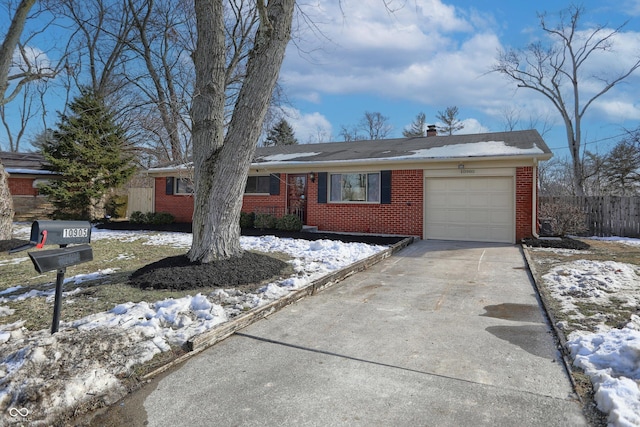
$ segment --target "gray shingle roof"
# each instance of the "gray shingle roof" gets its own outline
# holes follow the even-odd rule
[[[253,164],[268,162],[285,162],[306,163],[374,160],[407,160],[488,157],[521,156],[547,158],[551,157],[551,151],[537,131],[533,130],[459,135],[404,138],[368,141],[342,142],[315,144],[306,144],[257,148]]]
[[[0,159],[6,171],[10,173],[49,173],[46,161],[44,159],[43,155],[39,153],[29,153],[7,152],[0,152]]]

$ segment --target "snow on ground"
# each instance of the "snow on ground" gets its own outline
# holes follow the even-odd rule
[[[20,292],[20,284],[0,293],[0,413],[5,424],[28,422],[32,425],[47,425],[60,413],[83,404],[92,397],[98,396],[110,404],[122,395],[123,389],[120,379],[130,374],[135,365],[151,360],[156,354],[170,350],[171,345],[181,345],[194,336],[218,325],[245,311],[268,303],[325,275],[386,249],[381,246],[325,240],[311,241],[292,239],[281,239],[273,236],[243,237],[240,242],[244,249],[266,252],[283,252],[294,258],[291,262],[295,272],[290,278],[265,285],[255,293],[245,293],[232,289],[220,289],[208,295],[198,293],[192,296],[158,301],[120,304],[107,312],[97,313],[72,322],[61,322],[59,332],[52,336],[48,330],[30,331],[23,327],[23,321],[2,325],[2,316],[10,314],[10,309],[2,304],[10,300],[52,295],[54,290]],[[157,233],[109,231],[92,229],[92,240],[115,239],[122,241],[145,240],[144,244],[190,248],[192,235],[183,233]],[[111,274],[112,270],[103,270],[87,275],[79,275],[67,278],[64,283],[77,283],[94,278],[98,275]],[[28,238],[29,229],[25,226],[15,228],[14,234]],[[63,295],[71,295],[77,290],[70,290]]]
[[[594,240],[607,241],[619,243],[632,246],[640,246],[640,239],[636,238],[616,237],[618,236],[608,237],[599,237],[595,236],[593,237],[589,237],[589,239]]]
[[[596,314],[590,316],[596,325],[593,331],[573,331],[568,337],[567,346],[571,353],[574,365],[583,369],[591,379],[595,392],[595,400],[600,410],[608,415],[609,426],[640,426],[640,317],[633,315],[627,325],[622,328],[612,328],[605,325],[603,316]],[[561,303],[562,308],[572,319],[584,320],[588,317],[580,311],[581,304],[589,304],[593,307],[612,308],[627,308],[633,312],[640,304],[640,268],[634,265],[609,261],[578,260],[557,266],[543,276],[546,288],[550,290],[554,298]],[[623,239],[632,242],[639,239]]]

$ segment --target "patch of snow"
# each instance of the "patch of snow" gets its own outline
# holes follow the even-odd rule
[[[607,237],[601,237],[593,236],[588,238],[592,240],[607,241],[619,243],[631,246],[640,246],[640,239],[636,238],[616,237],[617,236]]]
[[[640,379],[640,317],[633,315],[631,321],[622,329],[613,329],[596,333],[576,332],[569,335],[567,345],[574,360],[574,365],[582,369],[591,379],[595,392],[594,398],[599,409],[608,415],[609,426],[640,426],[640,390],[638,386]]]
[[[271,162],[278,162],[296,159],[299,158],[303,158],[315,156],[321,154],[320,152],[311,152],[307,153],[292,153],[276,154],[263,157],[259,159],[260,161]]]
[[[516,155],[527,155],[544,154],[543,150],[536,146],[526,149],[506,145],[505,141],[482,141],[480,142],[442,146],[415,150],[413,156],[405,156],[405,157],[428,158],[449,158],[466,157],[489,156]]]

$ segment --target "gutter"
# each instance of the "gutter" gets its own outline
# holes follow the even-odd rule
[[[537,179],[538,159],[534,157],[533,161],[532,176],[532,221],[531,225],[532,229],[532,235],[537,239],[540,237],[537,232],[537,200],[538,184]]]

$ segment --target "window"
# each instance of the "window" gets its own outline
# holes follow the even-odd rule
[[[175,194],[193,194],[194,192],[194,187],[193,183],[191,179],[181,178],[176,178],[175,181],[176,182],[175,186]]]
[[[346,174],[330,174],[330,202],[380,202],[380,173],[350,173]]]
[[[245,189],[245,193],[263,193],[270,194],[270,180],[271,180],[270,176],[248,176],[247,183]]]

